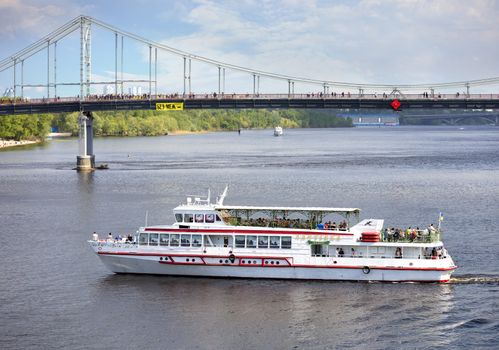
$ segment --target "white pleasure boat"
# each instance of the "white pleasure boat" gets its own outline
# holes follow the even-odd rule
[[[441,230],[432,225],[423,230],[383,229],[383,219],[365,219],[351,225],[353,220],[358,220],[360,210],[355,208],[293,207],[224,206],[223,202],[227,188],[214,204],[210,202],[210,197],[188,197],[187,202],[174,209],[175,222],[171,225],[147,225],[128,237],[109,237],[101,240],[96,233],[88,243],[106,266],[115,273],[226,277],[371,281],[395,281],[448,282],[456,266],[444,247],[441,238]],[[340,217],[337,223],[331,220]]]

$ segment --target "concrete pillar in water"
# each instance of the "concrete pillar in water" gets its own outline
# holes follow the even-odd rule
[[[90,171],[94,170],[95,166],[95,157],[93,153],[93,117],[91,112],[82,112],[78,118],[79,130],[79,154],[77,157],[77,164],[76,171]]]

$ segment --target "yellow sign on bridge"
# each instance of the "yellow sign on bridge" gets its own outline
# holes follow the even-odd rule
[[[170,102],[168,103],[156,103],[156,110],[183,110],[184,108],[184,103],[182,102]]]

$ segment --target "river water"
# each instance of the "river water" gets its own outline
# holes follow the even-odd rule
[[[0,151],[0,272],[0,349],[210,349],[441,348],[499,348],[499,129],[494,127],[398,127],[375,129],[308,129],[286,130],[283,137],[273,137],[271,130],[174,136],[139,138],[96,138],[94,146],[98,163],[108,163],[111,169],[87,174],[73,172],[77,150],[76,139],[50,141],[43,145]],[[187,195],[221,192],[227,183],[230,187],[225,204],[245,205],[361,207],[361,217],[384,218],[387,225],[399,227],[435,225],[440,211],[445,215],[443,224],[445,245],[459,267],[450,284],[403,284],[195,278],[119,275],[111,274],[85,244],[93,232],[129,233],[144,224],[146,210],[150,224],[173,223],[172,208],[184,201]]]

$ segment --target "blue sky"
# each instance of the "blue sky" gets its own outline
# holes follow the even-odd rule
[[[499,23],[499,2],[490,0],[419,0],[309,1],[305,0],[257,1],[248,0],[234,1],[154,1],[136,0],[132,1],[0,0],[0,60],[11,55],[82,13],[146,38],[192,53],[224,62],[260,70],[315,79],[361,83],[384,83],[391,84],[459,81],[499,76]],[[107,80],[114,79],[114,35],[95,28],[93,32],[93,80]],[[79,45],[77,35],[61,41],[58,47],[58,81],[79,81]],[[182,91],[182,63],[180,58],[160,52],[158,60],[158,88],[160,92]],[[148,78],[148,48],[126,40],[124,73],[126,77]],[[215,68],[194,62],[192,77],[193,92],[204,93],[217,90],[217,72]],[[42,52],[25,65],[25,81],[32,83],[46,82],[46,54]],[[227,71],[226,92],[252,92],[252,78],[248,75]],[[262,92],[287,92],[287,84],[262,78],[260,85]],[[12,70],[0,72],[0,94],[12,84]],[[315,86],[296,85],[294,90],[304,92],[321,90]],[[43,88],[26,91],[27,95],[43,95]],[[496,87],[484,87],[485,91],[499,91]]]

